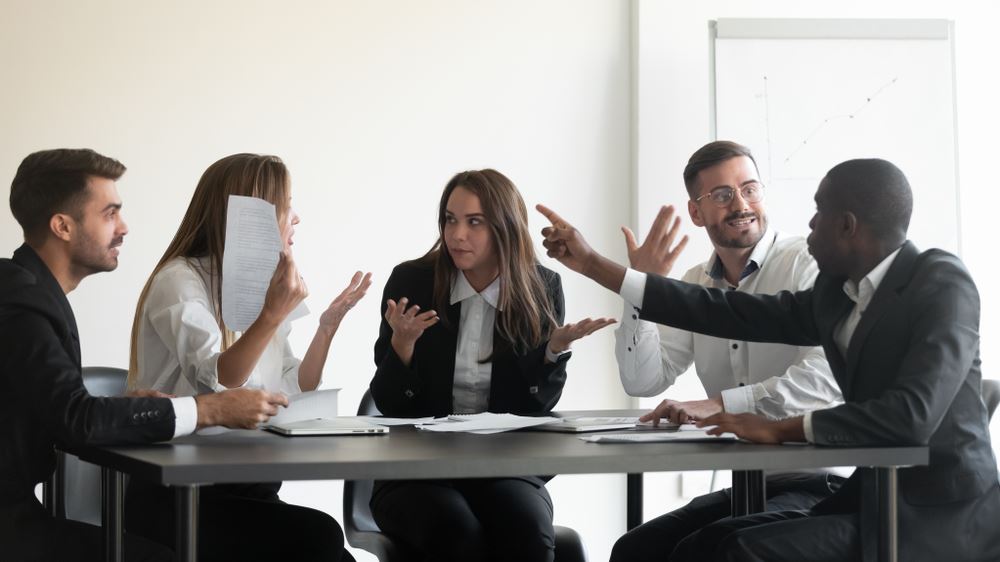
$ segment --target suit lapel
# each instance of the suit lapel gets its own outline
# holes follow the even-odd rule
[[[916,248],[911,242],[907,241],[902,248],[880,284],[867,308],[864,312],[850,340],[847,352],[847,371],[849,375],[853,373],[857,366],[862,350],[870,332],[874,326],[884,314],[899,302],[899,289],[907,284],[911,277],[911,270],[919,254]]]

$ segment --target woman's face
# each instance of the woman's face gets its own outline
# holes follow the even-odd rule
[[[458,269],[469,274],[496,276],[497,262],[492,233],[482,209],[479,197],[463,187],[458,187],[452,191],[446,204],[446,214],[444,228],[444,241],[450,256]]]
[[[281,222],[280,227],[280,235],[283,243],[284,249],[288,250],[294,244],[293,239],[295,231],[295,226],[300,222],[300,218],[292,207],[291,204],[291,198],[289,198],[288,206],[284,218]]]

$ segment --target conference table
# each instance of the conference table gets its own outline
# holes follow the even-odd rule
[[[179,561],[196,561],[199,487],[210,484],[333,479],[352,480],[431,479],[536,475],[621,473],[629,475],[629,518],[641,517],[641,473],[651,472],[702,470],[733,470],[733,505],[736,515],[761,511],[764,505],[764,472],[837,466],[875,466],[879,478],[879,560],[897,561],[897,467],[928,464],[928,447],[835,448],[806,445],[763,445],[741,442],[587,443],[573,434],[531,431],[484,434],[422,432],[408,426],[396,426],[386,435],[284,437],[261,430],[237,430],[211,435],[192,435],[161,444],[72,448],[69,452],[102,467],[102,519],[105,532],[105,559],[114,562],[123,560],[123,473],[175,489],[178,517],[176,551]],[[645,412],[637,410],[567,411],[562,416],[637,416]]]

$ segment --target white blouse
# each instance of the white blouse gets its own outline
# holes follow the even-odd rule
[[[223,340],[216,313],[215,299],[210,289],[210,261],[206,258],[176,258],[164,266],[153,279],[142,312],[138,336],[138,388],[148,388],[180,396],[188,396],[227,389],[218,382],[217,364]],[[243,386],[291,395],[301,392],[298,383],[299,360],[294,356],[287,340],[291,325],[285,320],[272,338]]]
[[[484,413],[488,407],[491,386],[492,362],[479,363],[483,359],[489,357],[493,351],[493,338],[500,284],[499,276],[480,293],[476,292],[463,273],[459,272],[453,279],[450,300],[451,305],[461,301],[461,308],[456,351],[453,390],[453,413]]]

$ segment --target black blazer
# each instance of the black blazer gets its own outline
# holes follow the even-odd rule
[[[990,443],[987,412],[980,396],[979,297],[973,281],[959,258],[937,249],[921,253],[907,241],[883,279],[850,340],[845,358],[832,340],[838,324],[854,306],[843,290],[844,280],[820,273],[812,290],[768,296],[707,289],[648,275],[641,318],[719,337],[801,345],[822,345],[846,403],[811,415],[816,444],[838,446],[929,445],[930,465],[899,470],[900,560],[966,560],[995,559],[1000,543],[1000,493],[996,461]],[[859,468],[838,492],[815,507],[815,514],[859,512],[865,560],[875,554],[877,521],[873,516],[877,498],[873,469]]]
[[[377,368],[370,387],[375,403],[384,415],[398,417],[444,416],[452,412],[452,392],[461,304],[457,303],[437,313],[449,319],[449,327],[439,322],[425,331],[416,343],[410,367],[403,364],[391,346],[392,329],[384,318],[387,298],[397,300],[404,297],[424,310],[433,309],[434,266],[427,260],[414,260],[396,266],[387,282],[382,296],[380,333],[374,349],[374,357]],[[493,359],[490,394],[488,408],[493,413],[539,414],[550,411],[559,400],[566,378],[566,363],[570,354],[563,354],[556,363],[545,364],[546,342],[524,354],[517,354],[494,332],[495,355]],[[539,265],[538,270],[545,284],[558,324],[562,324],[564,317],[564,299],[559,275]]]
[[[79,337],[72,309],[61,288],[45,264],[31,248],[25,245],[15,252],[13,258],[0,260],[0,393],[5,402],[0,412],[0,509],[32,498],[35,485],[47,479],[54,469],[54,446],[58,443],[67,445],[139,443],[171,439],[174,431],[174,413],[170,400],[163,398],[100,398],[89,396],[82,382]],[[114,311],[123,303],[110,301],[107,306]],[[8,525],[1,516],[0,525]]]

